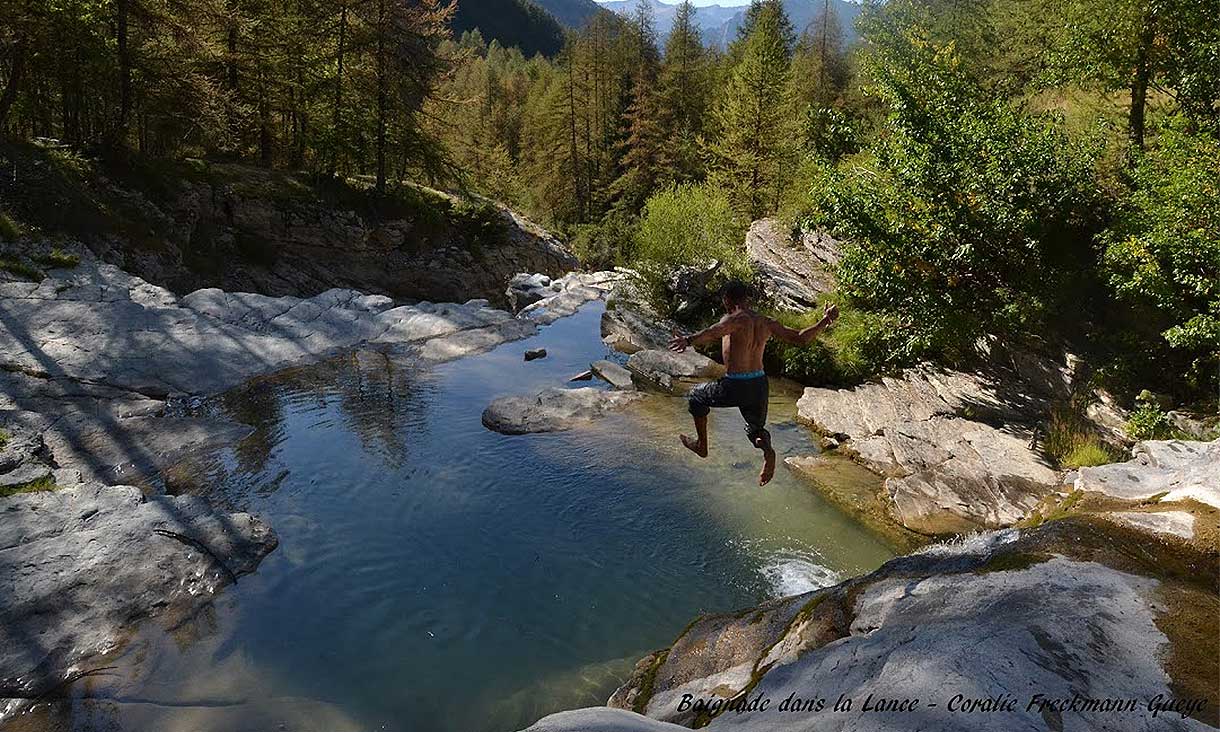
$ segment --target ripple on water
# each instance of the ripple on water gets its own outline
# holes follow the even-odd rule
[[[819,563],[817,555],[811,552],[782,550],[769,557],[761,566],[760,571],[767,583],[773,596],[779,598],[803,593],[837,584],[841,579],[839,573]]]

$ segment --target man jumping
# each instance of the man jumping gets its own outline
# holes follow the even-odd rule
[[[720,379],[697,386],[688,394],[689,411],[693,417],[697,440],[683,434],[679,436],[683,445],[701,457],[708,456],[708,415],[711,407],[737,407],[745,420],[747,435],[753,445],[764,452],[764,463],[759,478],[759,486],[765,485],[773,478],[776,455],[771,445],[770,433],[765,427],[768,409],[769,385],[763,366],[763,356],[766,343],[773,336],[793,344],[806,345],[839,316],[835,305],[827,306],[824,316],[818,323],[798,331],[749,309],[751,289],[742,282],[732,281],[722,289],[722,302],[727,313],[718,323],[689,336],[675,334],[669,345],[671,351],[682,352],[689,346],[721,340],[723,361],[728,373]]]

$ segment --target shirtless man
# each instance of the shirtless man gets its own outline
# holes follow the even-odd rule
[[[701,457],[708,456],[708,415],[711,407],[737,407],[745,420],[747,435],[753,445],[764,452],[764,463],[759,478],[759,486],[765,485],[773,478],[776,457],[766,425],[769,394],[768,380],[763,369],[763,356],[766,343],[773,336],[793,344],[806,345],[839,316],[834,304],[827,307],[823,318],[817,323],[799,331],[785,326],[750,309],[750,288],[742,282],[734,281],[727,284],[722,292],[722,302],[727,313],[718,323],[689,336],[675,334],[669,345],[671,351],[682,352],[689,346],[721,340],[723,361],[728,374],[717,381],[702,384],[692,389],[688,397],[689,410],[694,420],[697,440],[683,434],[679,436],[683,445]]]

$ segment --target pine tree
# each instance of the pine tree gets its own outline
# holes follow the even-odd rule
[[[718,111],[719,125],[723,132],[714,149],[717,160],[714,179],[727,190],[736,210],[743,215],[756,219],[777,207],[791,155],[792,126],[789,87],[790,60],[785,30],[789,26],[778,3],[767,1],[753,19],[753,31],[740,43],[740,59],[734,66]]]
[[[658,79],[660,106],[658,113],[670,131],[664,144],[673,160],[674,176],[676,180],[690,180],[702,177],[701,137],[708,108],[709,87],[707,54],[702,44],[698,27],[695,20],[695,8],[689,0],[685,0],[678,7],[665,47],[664,61]]]

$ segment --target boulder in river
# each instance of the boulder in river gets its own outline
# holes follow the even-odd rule
[[[516,312],[545,298],[553,296],[563,288],[554,284],[551,278],[543,274],[520,273],[513,276],[510,280],[505,294],[511,309]]]
[[[482,413],[482,422],[488,429],[505,434],[520,434],[563,431],[596,419],[624,407],[641,398],[641,394],[623,391],[610,391],[589,387],[572,389],[548,388],[532,396],[509,396],[496,399]]]
[[[633,377],[630,371],[617,363],[609,360],[599,360],[591,364],[591,372],[617,389],[624,390],[631,390],[635,389]]]
[[[529,729],[539,732],[586,732],[591,729],[660,732],[690,727],[785,732],[807,731],[815,718],[819,732],[891,732],[915,727],[960,732],[1042,729],[1110,730],[1203,729],[1218,724],[1215,618],[1220,609],[1214,572],[1218,556],[1214,544],[1167,542],[1161,535],[1093,518],[1071,517],[1034,528],[993,531],[891,560],[874,572],[831,587],[744,610],[698,618],[668,647],[646,656],[608,703],[620,711],[590,709],[552,715]],[[1153,715],[1148,702],[1192,699],[1189,709]],[[714,713],[730,701],[742,705],[769,699],[768,707]],[[851,712],[833,711],[834,703],[850,698]],[[1122,710],[1104,707],[1116,699],[1132,705]]]
[[[649,349],[633,353],[627,360],[626,368],[633,374],[664,391],[674,393],[685,393],[692,386],[706,380],[721,377],[725,372],[724,366],[691,349],[678,353],[665,349]]]
[[[942,535],[1012,525],[1034,509],[1059,483],[1058,475],[1033,448],[1033,431],[1027,426],[1049,402],[1049,397],[990,376],[922,367],[908,370],[902,376],[843,390],[807,388],[798,403],[798,419],[842,443],[842,449],[885,478],[884,491],[893,519],[905,528],[926,535]]]

